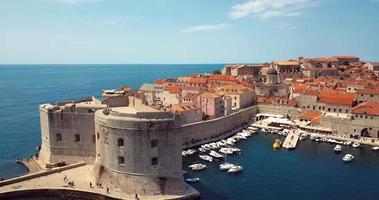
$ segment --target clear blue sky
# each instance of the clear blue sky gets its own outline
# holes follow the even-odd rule
[[[379,60],[379,0],[213,0],[0,0],[0,64],[89,63],[218,63],[259,62],[293,58],[301,55],[306,56],[357,55],[366,60]]]

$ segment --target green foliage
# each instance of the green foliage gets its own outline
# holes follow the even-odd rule
[[[221,74],[221,71],[219,70],[215,70],[211,73],[214,74]]]

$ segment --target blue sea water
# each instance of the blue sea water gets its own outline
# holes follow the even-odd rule
[[[224,199],[229,200],[258,199],[289,199],[293,200],[308,199],[342,199],[346,200],[367,199],[376,199],[379,195],[379,153],[373,152],[367,147],[359,149],[345,148],[342,154],[333,154],[333,145],[305,141],[300,143],[296,150],[292,151],[281,150],[277,151],[272,151],[272,143],[277,136],[269,135],[256,135],[245,141],[241,141],[238,145],[243,151],[241,155],[229,156],[227,161],[240,164],[244,167],[244,171],[233,176],[218,170],[218,165],[221,161],[209,164],[206,170],[198,172],[190,171],[187,166],[198,159],[196,155],[184,159],[183,164],[184,169],[189,172],[189,176],[200,177],[200,182],[191,184],[201,192],[202,199]],[[166,77],[172,77],[199,72],[210,72],[216,69],[221,69],[223,65],[218,65],[4,65],[0,66],[0,177],[6,178],[24,174],[27,170],[14,162],[19,157],[24,157],[35,153],[34,148],[40,144],[40,134],[38,105],[42,103],[78,98],[88,96],[99,96],[102,89],[111,89],[126,85],[137,88],[143,83]],[[344,164],[341,159],[345,153],[352,153],[356,158],[351,164]]]

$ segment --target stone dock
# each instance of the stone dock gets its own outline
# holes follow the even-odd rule
[[[287,149],[292,149],[296,148],[297,143],[300,135],[300,131],[298,130],[291,130],[289,134],[287,136],[282,146]]]

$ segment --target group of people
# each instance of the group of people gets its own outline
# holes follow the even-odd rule
[[[63,177],[64,182],[68,184],[69,187],[74,187],[75,185],[74,181],[69,181],[66,175],[64,175],[64,179]],[[102,184],[100,183],[96,183],[96,185],[97,187],[102,189],[104,188]],[[135,200],[140,200],[137,193],[135,193]],[[110,191],[110,188],[108,187],[107,186],[106,191],[109,195]],[[90,184],[90,188],[93,188],[93,185],[91,181]]]

